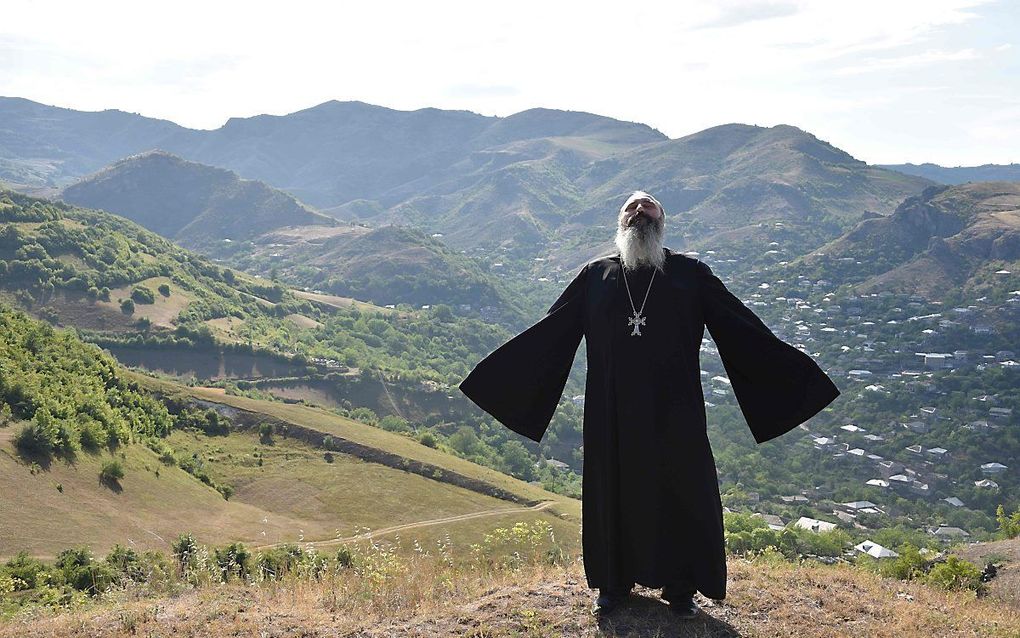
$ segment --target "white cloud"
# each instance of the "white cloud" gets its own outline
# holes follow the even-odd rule
[[[979,53],[971,48],[954,51],[939,51],[931,50],[917,54],[880,58],[869,58],[859,64],[840,68],[835,70],[836,75],[849,75],[863,73],[904,69],[944,62],[970,60],[975,60],[981,57]]]
[[[624,9],[618,2],[522,0],[495,10],[491,4],[459,0],[427,3],[375,0],[371,3],[269,2],[202,2],[183,0],[172,3],[7,1],[0,27],[0,93],[85,110],[120,108],[202,129],[220,126],[228,117],[289,113],[332,99],[359,100],[400,109],[436,107],[505,115],[536,106],[590,111],[648,124],[675,138],[715,124],[737,121],[766,125],[789,123],[814,132],[867,161],[941,160],[979,152],[990,161],[1004,161],[1011,151],[1003,145],[970,146],[967,122],[961,123],[960,136],[935,149],[925,140],[900,139],[894,149],[883,127],[902,128],[896,119],[916,108],[942,110],[931,117],[956,120],[960,114],[939,106],[920,87],[966,85],[968,90],[1015,95],[1020,81],[1010,75],[1009,19],[990,42],[973,41],[980,29],[989,28],[983,12],[995,10],[1020,23],[1020,11],[978,0],[861,0],[846,4],[826,0],[727,2],[635,2]],[[966,63],[966,77],[946,72]],[[893,71],[913,70],[908,82]],[[980,114],[967,109],[977,128]]]

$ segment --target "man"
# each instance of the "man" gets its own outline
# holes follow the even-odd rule
[[[757,443],[777,438],[812,417],[841,394],[831,380],[808,355],[779,339],[751,310],[729,291],[706,263],[663,247],[664,210],[656,199],[639,190],[628,198],[618,213],[617,253],[586,262],[542,319],[486,356],[458,386],[465,395],[507,427],[535,441],[540,441],[559,401],[580,340],[585,336],[587,363],[583,425],[582,530],[583,559],[588,587],[600,589],[595,611],[609,611],[625,598],[635,583],[663,589],[662,596],[682,617],[693,617],[699,610],[692,597],[696,591],[715,600],[725,599],[726,575],[722,512],[715,465],[707,434],[699,354],[705,326],[715,343],[740,408]]]

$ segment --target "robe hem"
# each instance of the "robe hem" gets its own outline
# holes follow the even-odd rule
[[[812,375],[812,382],[803,389],[805,398],[798,410],[788,417],[778,422],[777,426],[761,436],[754,432],[756,443],[761,444],[787,433],[814,416],[834,401],[842,393],[827,375],[821,372],[817,375]]]
[[[489,414],[504,426],[518,434],[536,442],[541,442],[545,432],[544,428],[541,432],[534,432],[534,431],[502,417],[495,416],[501,411],[496,405],[485,400],[465,389],[465,385],[470,386],[466,379],[458,385],[458,389],[481,409]]]

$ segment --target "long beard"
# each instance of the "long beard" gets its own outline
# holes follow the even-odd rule
[[[615,241],[616,245],[620,252],[622,262],[625,269],[631,270],[644,266],[651,266],[661,271],[665,261],[665,254],[663,249],[664,231],[664,220],[661,216],[652,222],[646,218],[630,226],[618,226]]]

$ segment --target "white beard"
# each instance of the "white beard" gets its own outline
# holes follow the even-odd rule
[[[632,270],[642,266],[651,266],[661,271],[665,261],[665,253],[663,249],[664,231],[664,221],[661,216],[654,222],[645,222],[630,226],[618,226],[615,241],[616,245],[620,252],[622,262],[626,270]]]

